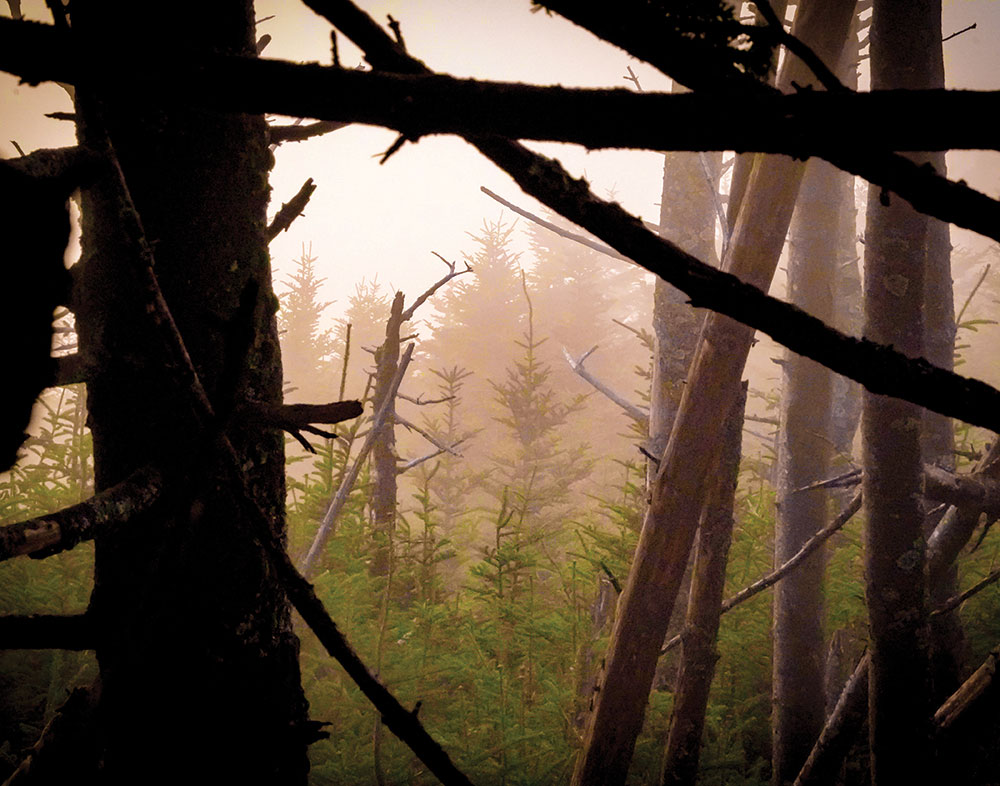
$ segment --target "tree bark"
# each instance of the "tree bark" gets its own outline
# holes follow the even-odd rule
[[[385,339],[376,351],[376,373],[373,394],[373,411],[380,412],[384,406],[387,413],[382,424],[372,424],[379,429],[372,446],[373,484],[371,502],[373,553],[370,569],[372,576],[389,576],[392,557],[392,537],[395,532],[397,496],[397,471],[395,445],[395,401],[396,391],[390,388],[398,368],[400,348],[400,330],[402,322],[404,296],[402,292],[397,292],[392,304],[390,316],[386,326]]]
[[[872,779],[874,785],[927,781],[933,763],[931,740],[930,648],[922,500],[922,410],[912,404],[866,392],[863,397],[862,438],[864,470],[863,493],[866,505],[865,554],[866,594],[870,625],[869,715]],[[902,200],[869,189],[865,252],[865,337],[890,344],[914,358],[924,354],[924,291],[928,219]],[[940,38],[940,0],[902,3],[897,0],[875,0],[871,32],[872,87],[923,88],[933,77],[932,56]]]
[[[182,782],[306,783],[307,705],[299,683],[298,652],[288,601],[258,546],[242,533],[242,496],[189,405],[183,379],[157,352],[151,318],[145,309],[136,239],[124,232],[115,172],[110,169],[82,194],[83,254],[76,278],[75,300],[81,351],[94,360],[88,384],[97,491],[108,489],[151,462],[187,479],[171,488],[163,505],[134,519],[126,530],[96,537],[95,585],[88,612],[95,626],[101,685],[99,709],[103,783]],[[125,102],[81,87],[75,97],[80,141],[102,150],[109,135],[149,239],[155,243],[159,283],[214,408],[223,417],[241,402],[281,403],[281,368],[264,228],[270,162],[264,118],[189,109],[159,109],[138,92]],[[73,32],[85,51],[126,53],[139,47],[169,60],[181,39],[191,51],[254,55],[252,5],[244,0],[230,0],[202,10],[196,25],[164,8],[121,2],[80,2],[73,6]],[[276,535],[284,536],[283,438],[275,430],[247,425],[229,434],[249,479],[254,502],[267,513]]]
[[[718,654],[716,646],[729,550],[733,528],[733,509],[739,472],[746,386],[727,420],[723,436],[724,447],[714,474],[717,479],[700,521],[683,642],[682,655],[661,779],[663,786],[695,784],[708,700]]]
[[[808,563],[776,585],[773,604],[772,713],[772,782],[778,786],[791,782],[799,771],[823,725],[823,576],[825,569],[825,549],[820,549],[808,558]],[[777,512],[775,527],[774,561],[778,566],[794,555],[825,521],[829,497],[824,490],[795,491],[827,476],[831,455],[829,432],[833,374],[821,365],[790,352],[784,352],[782,396],[778,451]],[[809,161],[792,221],[788,273],[788,299],[828,323],[833,319],[833,257],[840,206],[833,197],[839,172],[826,162]]]
[[[754,331],[714,313],[706,321],[667,448],[661,463],[609,647],[605,678],[586,731],[573,779],[574,786],[623,783],[642,721],[660,647],[676,599],[700,515],[704,482],[715,459],[720,424],[717,413],[730,411],[738,395],[740,378]],[[766,291],[777,264],[799,184],[803,164],[777,155],[755,166],[745,205],[739,217],[724,268]],[[803,4],[794,31],[828,60],[836,58],[846,38],[854,2]],[[778,84],[810,81],[810,74],[791,57]],[[669,527],[656,526],[656,522],[669,522]]]

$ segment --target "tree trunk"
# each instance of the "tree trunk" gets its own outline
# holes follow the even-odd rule
[[[725,317],[712,313],[707,319],[689,374],[679,411],[653,487],[651,499],[610,642],[605,677],[586,731],[572,782],[577,786],[623,783],[639,731],[665,630],[680,586],[702,508],[703,485],[714,462],[721,425],[718,413],[730,411],[739,394],[740,379],[754,331]],[[770,156],[755,165],[745,205],[739,216],[724,268],[766,290],[776,268],[804,165],[785,156]],[[794,31],[828,61],[835,60],[847,36],[854,2],[802,3]],[[810,73],[793,58],[789,58],[779,85],[811,82]]]
[[[704,312],[691,306],[686,295],[658,277],[654,285],[653,321],[654,339],[653,372],[651,387],[648,449],[652,456],[662,457],[678,409],[700,328],[704,320]],[[720,159],[719,154],[675,153],[665,154],[660,209],[660,234],[707,263],[715,263],[716,205]],[[670,655],[660,660],[654,684],[673,686],[677,665]],[[685,609],[682,603],[674,612],[666,633],[667,639],[677,632],[685,617]],[[691,576],[688,570],[682,583],[681,597],[686,599]],[[657,471],[651,461],[647,477],[647,488],[651,487]]]
[[[824,720],[823,671],[823,577],[826,562],[825,549],[821,548],[808,558],[808,563],[775,586],[773,605],[772,714],[772,782],[780,786],[793,781],[819,733]],[[817,363],[790,352],[784,352],[778,455],[778,479],[774,553],[775,566],[785,563],[825,522],[829,500],[824,490],[796,491],[827,476],[831,451],[828,437],[833,373]],[[788,273],[788,300],[829,324],[833,313],[833,250],[836,239],[839,204],[833,199],[838,171],[826,162],[812,159],[808,165],[792,221]]]
[[[876,785],[928,781],[931,770],[931,706],[929,662],[930,655],[922,500],[921,408],[903,401],[864,392],[862,424],[864,470],[866,591],[869,614],[871,655],[869,705],[872,781]],[[872,187],[869,191],[865,252],[865,337],[892,346],[913,357],[922,355],[924,344],[923,306],[928,219],[899,198]],[[909,2],[875,0],[871,33],[872,89],[931,87],[933,70],[928,63],[940,38],[940,0]]]
[[[665,785],[695,784],[709,695],[718,656],[716,645],[733,524],[733,510],[739,470],[746,391],[745,386],[741,396],[727,420],[723,436],[724,448],[714,474],[717,480],[700,522],[680,668],[661,781]]]
[[[373,412],[379,412],[385,403],[388,396],[392,396],[387,413],[372,446],[373,484],[371,502],[373,553],[370,569],[371,575],[384,577],[390,574],[392,555],[392,537],[395,530],[397,502],[397,470],[395,446],[395,391],[390,388],[397,371],[400,351],[400,335],[404,298],[401,291],[395,294],[386,328],[385,339],[376,351],[376,372],[372,406]]]
[[[126,531],[97,538],[95,584],[89,610],[95,622],[101,688],[99,709],[104,783],[306,783],[307,706],[299,681],[298,641],[293,632],[288,601],[260,551],[241,527],[242,494],[189,407],[190,395],[159,351],[138,270],[141,263],[135,239],[126,236],[114,170],[110,168],[82,195],[83,255],[76,272],[75,304],[81,351],[94,361],[88,389],[97,491],[110,487],[144,465],[154,462],[179,479],[164,505],[132,522]],[[126,103],[110,101],[81,87],[75,96],[81,142],[101,149],[107,129],[156,258],[160,286],[216,412],[226,414],[240,401],[281,404],[282,377],[266,243],[267,173],[271,163],[263,117],[156,107],[137,94]],[[73,5],[73,32],[84,51],[120,52],[134,46],[172,58],[180,42],[195,52],[221,51],[254,55],[252,4],[243,0],[229,0],[200,9],[197,22],[158,5],[81,1]],[[243,425],[226,430],[248,475],[253,498],[284,536],[284,440],[279,432]]]

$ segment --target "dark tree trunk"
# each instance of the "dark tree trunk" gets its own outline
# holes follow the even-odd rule
[[[400,348],[400,335],[404,298],[403,292],[397,292],[392,304],[390,316],[386,326],[385,340],[376,351],[376,372],[372,406],[373,412],[379,412],[390,395],[389,408],[372,447],[373,484],[371,502],[372,532],[374,549],[370,569],[371,575],[386,576],[390,575],[393,545],[392,540],[396,523],[397,495],[397,470],[395,446],[395,391],[390,389],[398,368]]]
[[[928,781],[932,761],[931,748],[930,640],[928,620],[922,500],[921,408],[905,402],[865,392],[862,425],[864,460],[864,494],[867,516],[865,540],[867,597],[871,635],[869,710],[872,780],[877,785]],[[924,281],[928,220],[900,198],[871,187],[869,194],[865,252],[865,337],[892,346],[915,358],[924,353]],[[871,34],[872,88],[877,89],[927,87],[934,76],[929,60],[940,39],[940,0],[913,2],[875,0]]]
[[[112,171],[108,170],[83,196],[83,255],[76,272],[75,304],[81,349],[93,363],[88,388],[97,491],[108,488],[147,463],[158,463],[178,481],[162,507],[131,522],[126,532],[97,538],[95,586],[90,605],[98,636],[103,783],[306,783],[306,703],[299,683],[298,647],[285,594],[241,523],[244,491],[214,452],[214,440],[198,424],[178,374],[163,362],[137,271],[141,261],[134,239],[125,236],[120,218],[123,208]],[[282,377],[265,236],[270,158],[263,118],[152,106],[140,95],[114,102],[81,87],[76,93],[80,141],[100,149],[107,129],[154,252],[160,286],[215,410],[223,415],[249,399],[280,405]],[[73,5],[73,31],[83,47],[108,54],[138,47],[171,59],[180,48],[252,55],[254,49],[252,5],[244,0],[229,0],[200,8],[196,20],[159,5],[81,0]],[[278,431],[241,426],[226,429],[246,472],[252,497],[284,536],[284,441]]]

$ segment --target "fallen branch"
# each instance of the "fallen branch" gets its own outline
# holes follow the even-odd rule
[[[91,650],[95,648],[95,633],[90,619],[86,614],[70,615],[12,615],[0,616],[0,650],[29,649]]]
[[[145,468],[135,472],[125,480],[82,502],[52,513],[0,528],[0,562],[22,554],[41,558],[73,548],[79,543],[127,524],[131,518],[151,508],[160,497],[163,490],[163,478],[154,468]]]

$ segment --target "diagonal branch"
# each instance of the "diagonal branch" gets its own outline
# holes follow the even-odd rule
[[[649,415],[637,406],[628,401],[591,374],[584,366],[585,359],[598,347],[595,347],[575,361],[564,346],[563,351],[564,357],[574,372],[607,398],[620,407],[626,414],[640,425],[644,431],[648,431]]]
[[[835,533],[839,531],[861,508],[862,497],[859,491],[852,499],[844,510],[829,524],[817,532],[804,543],[797,553],[773,571],[729,598],[722,603],[720,613],[724,614],[778,582],[797,567]],[[660,652],[661,656],[682,643],[684,635],[683,631],[666,642]]]
[[[334,523],[339,515],[356,481],[364,462],[374,445],[383,424],[392,407],[393,401],[413,354],[414,344],[410,343],[401,358],[382,405],[374,414],[365,440],[349,471],[345,474],[321,521],[313,541],[299,569],[304,576],[308,576],[316,559],[329,537]]]
[[[124,525],[134,516],[151,508],[159,499],[163,490],[163,480],[159,472],[151,467],[136,471],[128,478],[89,499],[56,512],[0,528],[0,562],[19,555],[30,555],[41,558],[70,549],[79,543]]]
[[[295,219],[302,214],[316,188],[311,177],[303,183],[299,191],[287,202],[282,204],[271,223],[265,231],[265,236],[268,241],[272,240],[283,231],[287,231]]]

